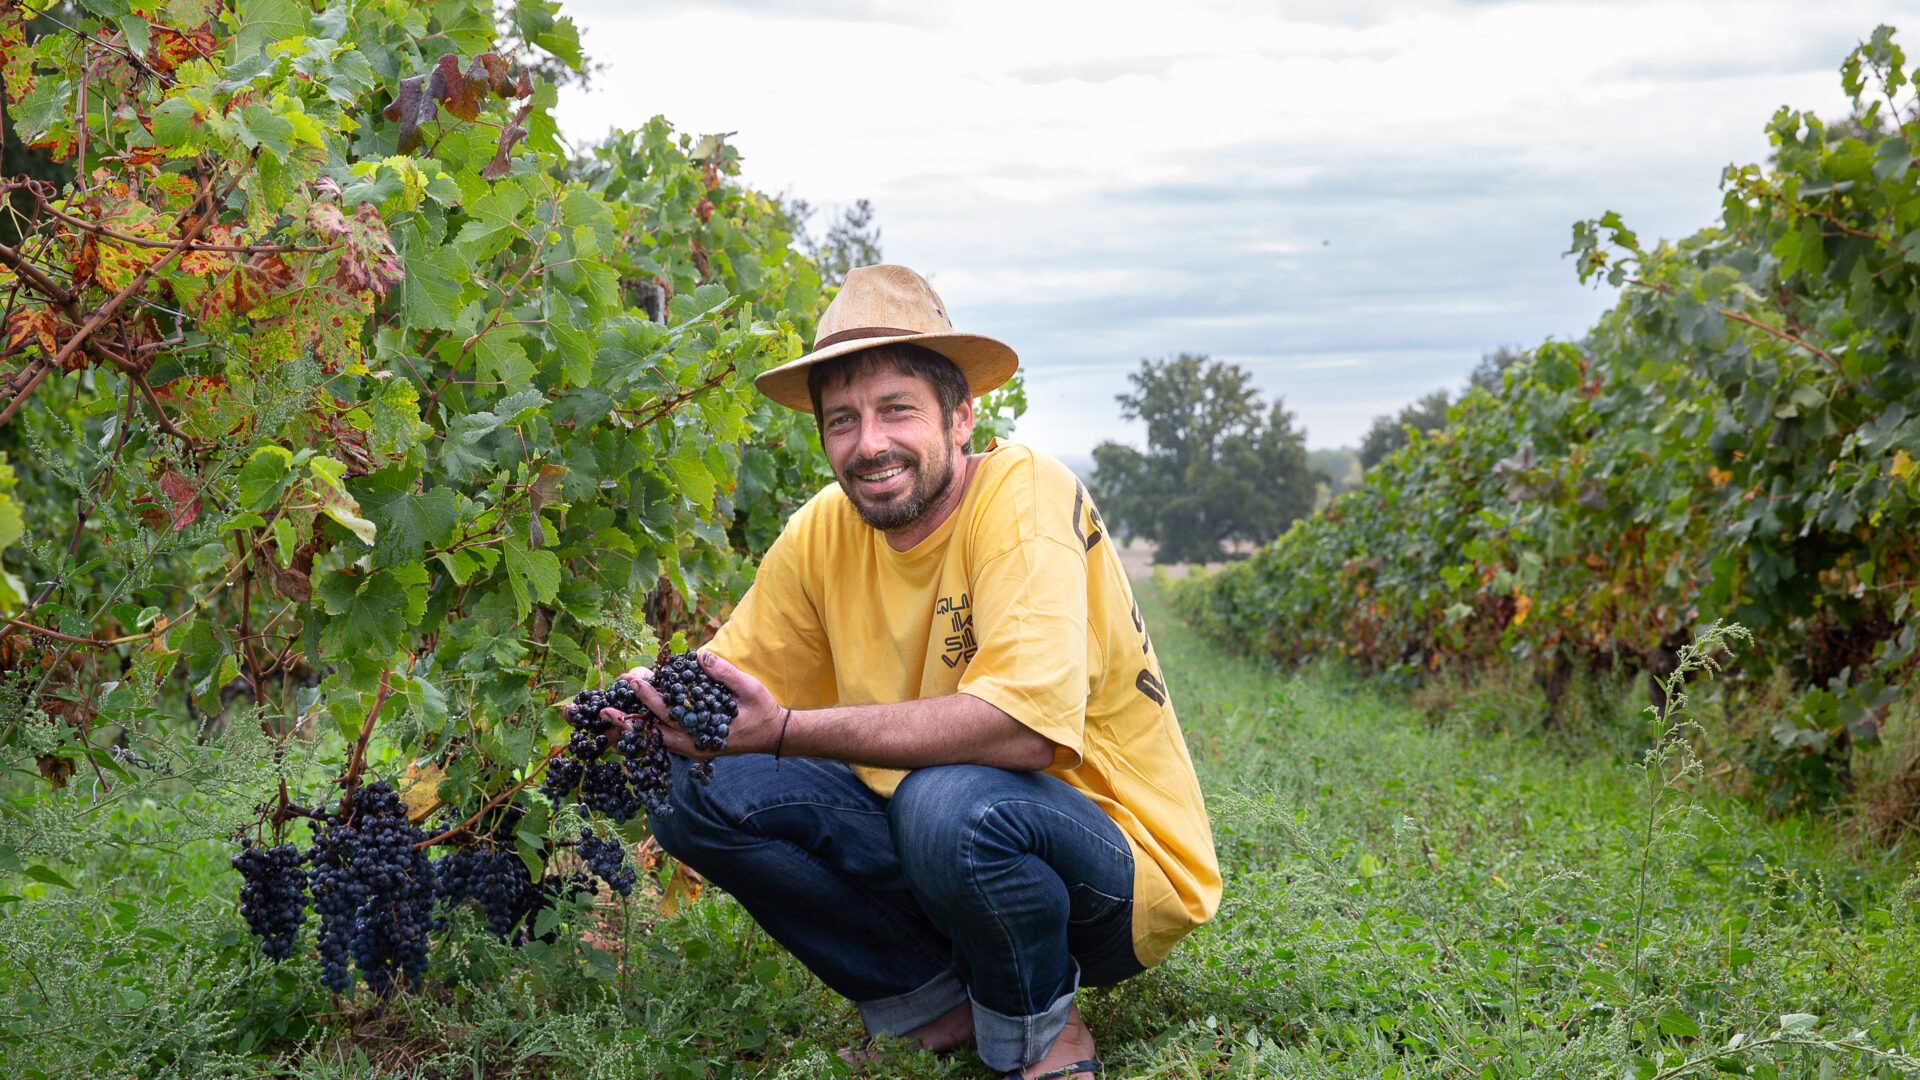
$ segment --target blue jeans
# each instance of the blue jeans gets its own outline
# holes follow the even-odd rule
[[[872,793],[844,764],[814,759],[743,755],[717,759],[710,784],[690,780],[684,759],[674,759],[674,814],[648,819],[662,848],[738,899],[759,925],[833,989],[856,1003],[869,1033],[903,1035],[971,999],[977,1053],[988,1066],[1005,1072],[1039,1061],[1062,1030],[1077,986],[1115,983],[1142,970],[1132,948],[1133,858],[1123,833],[1088,797],[1054,776],[967,765],[924,768],[907,775],[891,800]]]

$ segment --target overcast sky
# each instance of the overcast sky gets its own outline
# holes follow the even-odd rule
[[[1246,366],[1266,395],[1283,397],[1319,447],[1355,444],[1371,418],[1434,388],[1458,386],[1486,350],[1577,336],[1612,299],[1578,284],[1564,252],[1574,220],[1618,209],[1645,238],[1682,236],[1715,220],[1722,167],[1765,158],[1764,124],[1779,105],[1844,114],[1837,65],[1881,21],[1920,33],[1920,1],[1386,2],[1343,0],[1261,3],[1015,0],[662,3],[567,0],[589,55],[608,64],[589,92],[563,92],[558,119],[570,139],[589,141],[658,113],[690,133],[735,131],[749,184],[833,209],[865,196],[875,204],[885,257],[928,275],[958,327],[1002,337],[1021,354],[1032,401],[1017,438],[1059,455],[1085,455],[1100,440],[1138,441],[1112,400],[1142,358],[1201,352]]]

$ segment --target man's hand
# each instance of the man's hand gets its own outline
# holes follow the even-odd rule
[[[663,741],[667,751],[692,759],[705,760],[726,754],[771,753],[776,747],[784,711],[763,684],[712,652],[702,650],[698,655],[703,672],[729,689],[735,697],[738,715],[730,722],[726,748],[718,753],[697,750],[691,737],[669,718],[666,705],[648,681],[654,675],[651,669],[639,665],[619,677],[633,686],[648,710],[660,721]],[[602,711],[603,717],[622,729],[633,725],[627,715],[610,708]]]

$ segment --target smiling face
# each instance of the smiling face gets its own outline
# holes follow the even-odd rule
[[[961,399],[950,415],[944,415],[934,388],[923,378],[887,367],[875,367],[846,381],[822,388],[820,420],[822,446],[839,483],[867,525],[891,534],[911,529],[917,524],[938,524],[957,503],[974,419],[971,399]]]

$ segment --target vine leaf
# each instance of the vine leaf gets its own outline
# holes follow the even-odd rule
[[[9,348],[18,348],[30,341],[38,344],[46,357],[51,358],[57,353],[59,348],[57,335],[60,325],[58,318],[44,305],[22,305],[7,317],[8,341]]]
[[[348,216],[337,203],[319,202],[310,207],[308,221],[314,231],[341,244],[343,253],[335,272],[335,281],[351,291],[368,291],[383,297],[392,286],[404,280],[405,272],[387,227],[372,204],[363,202]]]
[[[427,81],[427,95],[445,106],[448,112],[460,119],[470,121],[478,119],[480,107],[488,88],[485,67],[477,56],[470,69],[479,78],[471,78],[460,70],[456,54],[444,54],[438,60]]]
[[[386,119],[399,125],[396,146],[399,153],[408,155],[425,141],[420,127],[436,118],[440,104],[455,118],[471,122],[479,118],[481,106],[489,91],[506,100],[529,98],[534,91],[530,75],[523,69],[515,80],[510,74],[508,62],[494,52],[478,53],[463,71],[455,53],[441,54],[428,74],[402,78],[396,98],[381,111]],[[509,148],[527,135],[523,125],[531,106],[524,108],[502,134],[501,149],[494,160],[500,162]],[[509,137],[517,128],[519,135]]]
[[[507,175],[511,167],[510,154],[513,147],[528,136],[530,130],[524,125],[532,109],[532,105],[522,107],[516,114],[512,123],[503,129],[497,141],[495,154],[481,172],[482,178],[490,181],[499,179]]]
[[[171,531],[179,532],[198,520],[203,508],[203,502],[189,479],[178,472],[168,470],[161,473],[157,480],[158,485],[172,507],[172,514],[170,523]]]
[[[0,81],[4,81],[7,106],[18,106],[37,83],[33,68],[35,49],[25,41],[24,19],[19,7],[11,0],[0,0]]]
[[[346,466],[334,458],[320,456],[308,461],[310,480],[307,487],[320,505],[321,511],[336,522],[345,527],[370,548],[376,542],[377,530],[376,524],[362,516],[360,504],[347,489],[344,482]]]
[[[400,81],[398,95],[381,113],[386,119],[399,124],[396,147],[399,154],[409,154],[423,144],[424,138],[419,129],[421,124],[434,119],[437,114],[437,106],[433,98],[424,91],[425,76],[411,76]]]

